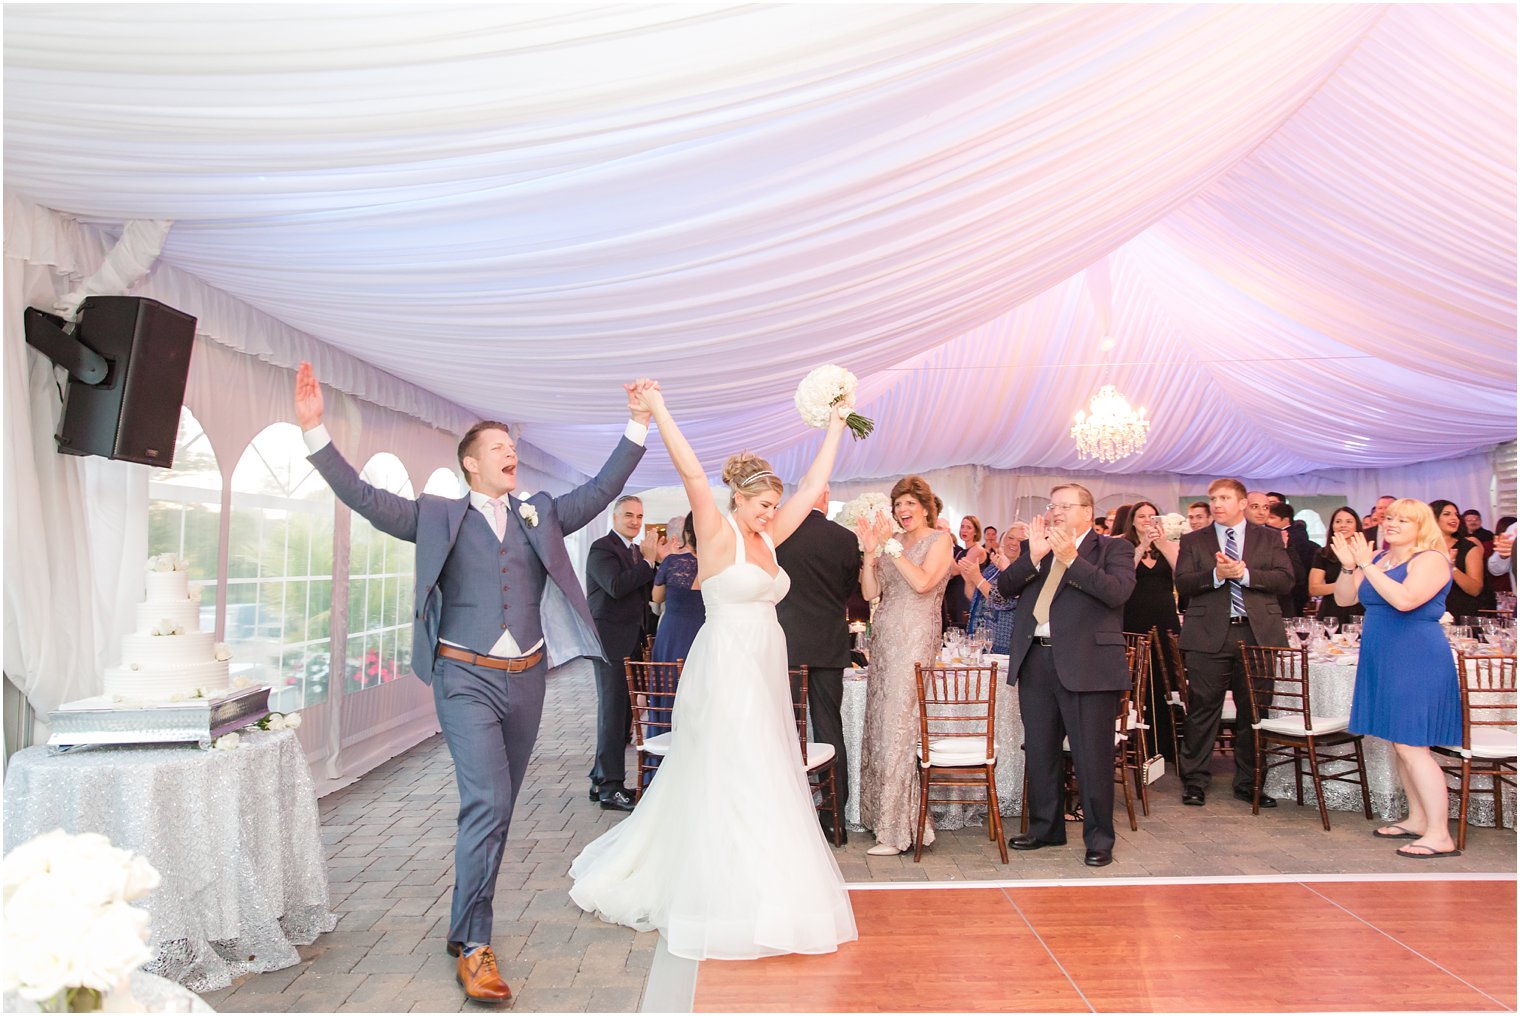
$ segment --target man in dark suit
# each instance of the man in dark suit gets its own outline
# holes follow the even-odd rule
[[[1294,585],[1289,598],[1283,602],[1285,616],[1301,617],[1309,598],[1308,587],[1308,574],[1321,547],[1308,536],[1306,524],[1295,519],[1292,506],[1285,501],[1273,503],[1269,508],[1268,525],[1283,535],[1294,573]]]
[[[1232,691],[1236,708],[1234,796],[1249,802],[1253,791],[1256,739],[1239,643],[1272,646],[1288,645],[1279,597],[1290,593],[1295,573],[1280,532],[1246,522],[1246,489],[1237,479],[1215,479],[1208,491],[1214,525],[1184,535],[1180,541],[1175,574],[1176,591],[1189,599],[1180,637],[1190,688],[1179,771],[1184,787],[1183,804],[1202,806],[1211,777],[1209,765],[1227,691]],[[1275,807],[1276,801],[1263,793],[1261,807]]]
[[[625,658],[639,659],[641,640],[646,635],[659,542],[652,534],[636,545],[633,541],[642,532],[643,507],[640,499],[629,494],[614,502],[613,530],[591,544],[585,569],[589,604],[604,651],[604,658],[597,661],[597,745],[590,776],[590,796],[606,810],[633,811],[634,795],[624,786],[627,737],[631,721],[631,704],[628,697]]]
[[[1015,850],[1032,850],[1065,843],[1062,740],[1068,740],[1084,812],[1085,864],[1099,868],[1112,862],[1115,732],[1118,704],[1130,681],[1122,612],[1136,582],[1133,544],[1092,532],[1093,497],[1084,486],[1068,484],[1053,488],[1046,515],[1034,517],[1023,552],[996,579],[1002,596],[1018,599],[1010,646],[1009,683],[1017,686],[1025,734],[1026,765],[1029,776],[1029,833],[1009,840]]]
[[[1369,516],[1370,524],[1363,525],[1364,535],[1370,545],[1376,550],[1384,550],[1385,546],[1381,538],[1380,527],[1387,509],[1396,499],[1393,495],[1383,495],[1378,498]]]
[[[831,744],[835,750],[835,769],[841,829],[848,795],[848,765],[842,720],[843,670],[850,662],[850,640],[846,610],[847,601],[858,591],[862,556],[856,534],[826,518],[830,492],[826,486],[813,508],[794,533],[776,549],[778,562],[791,579],[790,590],[777,606],[777,616],[786,637],[789,667],[809,666],[808,708],[816,742]],[[826,836],[833,838],[834,816],[824,812],[820,817]]]
[[[446,948],[457,959],[456,976],[471,999],[494,1002],[511,998],[491,947],[494,892],[513,811],[540,724],[547,670],[579,657],[602,654],[592,620],[563,539],[595,518],[624,486],[642,456],[650,413],[634,409],[634,385],[627,385],[631,418],[622,440],[596,477],[560,498],[541,492],[525,499],[516,497],[517,450],[505,423],[481,420],[464,435],[456,452],[470,491],[464,498],[402,497],[367,484],[335,448],[323,423],[324,398],[309,363],[300,364],[293,408],[313,465],[342,502],[381,531],[416,544],[412,668],[432,688],[439,722],[453,761],[459,800],[454,886]]]

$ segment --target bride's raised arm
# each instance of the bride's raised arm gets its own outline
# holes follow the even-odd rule
[[[630,404],[648,409],[681,480],[691,508],[693,528],[697,539],[699,566],[704,560],[726,564],[734,556],[733,531],[726,523],[713,499],[707,476],[696,455],[671,416],[656,382],[641,377],[629,388]]]
[[[841,438],[846,426],[845,421],[849,407],[841,407],[831,415],[823,443],[813,462],[792,496],[779,506],[769,526],[773,543],[778,546],[790,536],[807,516],[824,491],[833,468]]]

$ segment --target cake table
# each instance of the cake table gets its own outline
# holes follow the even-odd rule
[[[5,850],[57,827],[71,833],[95,832],[107,836],[114,845],[143,855],[160,873],[163,883],[141,903],[151,913],[154,960],[144,968],[199,993],[224,988],[241,974],[281,969],[301,961],[295,948],[334,928],[315,794],[306,759],[293,731],[247,733],[238,749],[206,749],[177,745],[84,748],[61,756],[36,746],[13,756],[4,783]]]

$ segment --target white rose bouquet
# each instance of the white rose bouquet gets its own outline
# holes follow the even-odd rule
[[[96,834],[72,835],[57,829],[16,847],[3,861],[5,989],[50,1009],[81,1011],[99,1008],[102,996],[125,986],[133,970],[153,957],[148,945],[149,914],[128,904],[158,887],[160,876],[144,858],[111,846],[106,837]]]
[[[867,492],[846,503],[840,510],[834,521],[841,525],[853,530],[857,521],[862,518],[873,522],[878,511],[892,518],[891,503],[886,494],[879,492]],[[897,521],[893,517],[894,529]]]
[[[846,411],[846,406],[853,406],[857,383],[855,376],[844,368],[830,364],[815,368],[800,383],[795,395],[795,404],[804,422],[815,428],[826,428],[833,413]],[[856,440],[869,435],[874,427],[874,422],[850,410],[844,421]]]
[[[1176,513],[1168,513],[1160,517],[1163,535],[1170,541],[1179,541],[1182,535],[1189,530],[1187,520],[1183,515]]]

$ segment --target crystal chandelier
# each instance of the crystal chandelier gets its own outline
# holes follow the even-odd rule
[[[1078,411],[1070,433],[1081,455],[1109,462],[1131,455],[1142,449],[1147,441],[1150,421],[1146,420],[1144,408],[1134,410],[1127,399],[1112,384],[1104,384],[1092,398],[1087,412]]]

